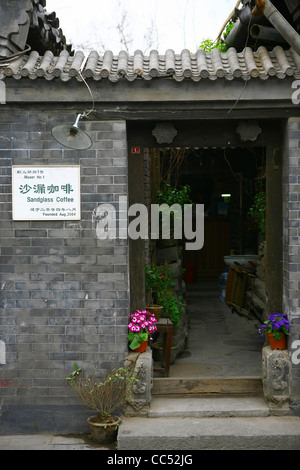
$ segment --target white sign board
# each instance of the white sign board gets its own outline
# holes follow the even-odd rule
[[[81,216],[80,211],[81,202],[80,199],[80,166],[12,166],[12,208],[13,220],[80,220]]]

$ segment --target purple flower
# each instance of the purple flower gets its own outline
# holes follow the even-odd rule
[[[282,314],[275,312],[274,312],[269,315],[267,320],[258,329],[260,336],[264,336],[266,333],[279,332],[283,332],[287,334],[289,334],[290,325],[286,314]]]

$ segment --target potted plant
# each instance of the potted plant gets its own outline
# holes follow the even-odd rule
[[[163,308],[159,302],[159,298],[161,298],[163,292],[165,292],[168,287],[168,281],[165,275],[165,269],[152,264],[151,266],[146,266],[145,271],[145,285],[146,291],[150,298],[150,303],[145,308],[156,316],[157,321],[159,321]]]
[[[260,326],[258,330],[261,337],[267,336],[269,340],[270,345],[272,349],[286,349],[286,335],[289,335],[290,328],[290,324],[287,318],[286,314],[283,314],[274,312],[269,315],[267,320]]]
[[[174,293],[170,290],[169,290],[165,292],[164,296],[159,299],[159,301],[162,306],[164,314],[165,315],[171,320],[173,324],[177,324],[179,323],[181,314],[184,312],[184,305],[183,300],[181,296],[176,297]]]
[[[169,318],[174,324],[178,323],[184,308],[182,297],[176,297],[173,291],[174,283],[172,279],[172,271],[166,267],[168,266],[158,266],[153,265],[149,266],[146,266],[146,291],[150,293],[152,305],[149,305],[145,308],[155,314],[155,307],[160,307],[162,313]],[[158,321],[159,317],[157,317]]]
[[[98,443],[107,444],[114,442],[116,440],[118,428],[121,422],[121,417],[115,414],[128,400],[134,384],[138,379],[128,373],[127,369],[120,367],[108,373],[104,378],[100,377],[95,377],[94,373],[84,376],[80,367],[75,363],[73,373],[65,379],[77,393],[82,401],[83,405],[96,412],[97,414],[87,419],[90,428],[92,440]]]
[[[150,312],[146,310],[137,310],[130,315],[128,327],[129,331],[127,338],[129,342],[129,346],[133,351],[138,352],[143,352],[147,349],[149,336],[157,330],[157,328],[155,324],[157,321],[156,317]]]

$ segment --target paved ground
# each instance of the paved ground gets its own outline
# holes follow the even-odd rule
[[[218,280],[203,280],[188,285],[187,298],[190,316],[190,326],[187,350],[181,357],[177,357],[175,364],[171,366],[170,377],[185,377],[189,376],[204,377],[229,377],[262,376],[262,355],[261,351],[265,340],[258,335],[257,328],[261,322],[254,317],[249,318],[232,311],[227,304],[219,299]]]
[[[35,435],[10,435],[0,436],[0,450],[94,450],[113,451],[117,449],[115,444],[108,446],[101,446],[96,444],[91,441],[88,435],[66,436],[43,434],[39,434]]]

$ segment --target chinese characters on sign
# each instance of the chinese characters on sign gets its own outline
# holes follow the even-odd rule
[[[13,196],[12,200],[13,220],[80,220],[80,166],[21,166],[12,166],[12,190]]]

